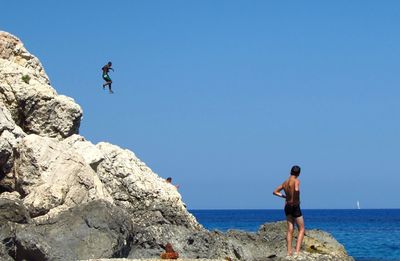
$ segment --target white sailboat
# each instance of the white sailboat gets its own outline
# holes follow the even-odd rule
[[[362,209],[360,207],[360,203],[357,199],[357,209]]]

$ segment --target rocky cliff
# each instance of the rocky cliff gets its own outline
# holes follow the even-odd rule
[[[27,51],[19,39],[5,31],[0,33],[0,260],[72,260],[96,258],[157,258],[164,249],[166,242],[170,242],[183,258],[230,258],[234,260],[283,260],[285,255],[285,225],[281,223],[264,225],[257,234],[237,231],[223,233],[205,230],[187,210],[178,191],[170,184],[156,174],[130,151],[105,142],[93,144],[78,134],[83,109],[70,98],[59,94],[51,87],[50,82],[39,60]],[[324,232],[307,231],[303,260],[351,260],[342,246]]]

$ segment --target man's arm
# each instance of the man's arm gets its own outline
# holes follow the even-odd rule
[[[286,196],[279,192],[283,190],[283,184],[282,184],[276,188],[273,193],[273,195],[284,198],[286,198]]]

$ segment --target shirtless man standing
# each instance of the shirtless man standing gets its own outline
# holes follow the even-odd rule
[[[287,221],[287,251],[288,255],[292,255],[292,243],[294,227],[294,222],[296,222],[299,231],[296,246],[296,254],[300,253],[301,246],[304,236],[305,229],[304,226],[304,221],[300,207],[300,181],[298,178],[301,170],[299,166],[293,166],[291,169],[290,177],[274,190],[273,195],[284,198],[286,199],[285,210]],[[285,194],[280,193],[284,189]]]

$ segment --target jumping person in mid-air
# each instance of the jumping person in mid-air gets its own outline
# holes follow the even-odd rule
[[[109,85],[109,93],[113,93],[112,89],[111,87],[112,81],[108,74],[109,70],[115,71],[114,70],[111,66],[112,66],[112,62],[111,61],[102,67],[102,78],[107,82],[103,84],[103,89],[105,89],[105,86]]]
[[[304,236],[305,229],[304,228],[304,221],[300,207],[300,182],[298,178],[301,170],[299,166],[292,166],[289,178],[274,190],[273,195],[284,198],[286,199],[285,208],[285,212],[287,220],[287,252],[288,256],[292,255],[292,243],[294,227],[294,223],[298,223],[297,224],[299,231],[296,246],[296,254],[300,253],[301,246]],[[284,189],[285,194],[280,193]]]

